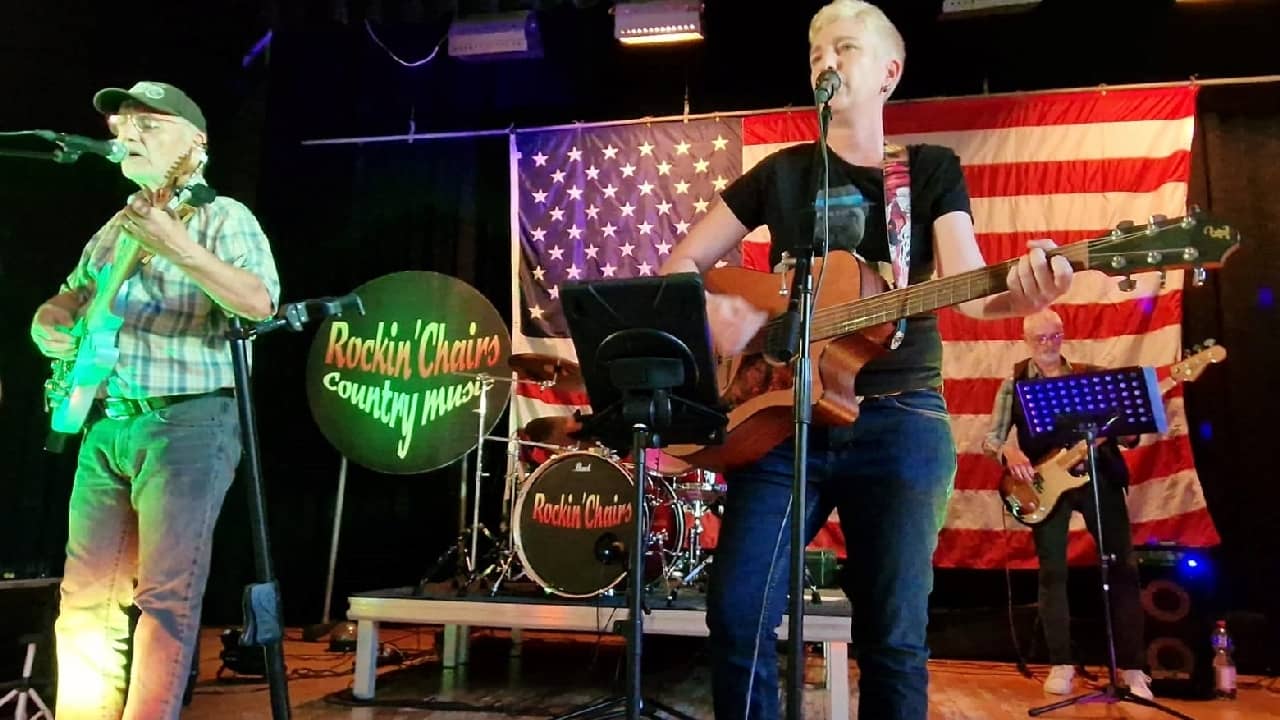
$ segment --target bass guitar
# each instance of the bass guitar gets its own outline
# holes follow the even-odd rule
[[[50,415],[51,436],[49,444],[53,450],[61,446],[61,438],[78,433],[83,428],[92,404],[105,380],[115,368],[119,356],[118,337],[125,320],[114,306],[122,286],[149,257],[139,242],[124,231],[122,210],[114,216],[100,232],[100,242],[115,241],[110,260],[93,274],[92,295],[82,308],[70,333],[76,341],[76,355],[69,360],[53,360],[51,376],[44,385],[45,406]],[[204,149],[196,147],[177,160],[167,172],[162,183],[155,190],[145,190],[153,207],[173,213],[182,223],[189,219],[201,202],[192,202],[194,197],[207,202],[208,189],[194,182],[205,162]]]
[[[1031,482],[1025,482],[1007,472],[1002,475],[999,489],[1002,500],[1014,518],[1027,526],[1039,525],[1053,512],[1065,492],[1084,485],[1089,481],[1088,474],[1072,472],[1087,458],[1087,442],[1081,441],[1070,447],[1049,453],[1035,465],[1035,475]],[[1222,346],[1208,343],[1209,347],[1170,367],[1170,376],[1159,382],[1161,396],[1180,383],[1189,382],[1198,378],[1209,364],[1220,362],[1226,358],[1227,352]]]
[[[1016,259],[890,291],[877,271],[850,253],[835,250],[824,259],[815,257],[812,273],[823,278],[815,296],[811,330],[812,419],[816,426],[854,423],[859,411],[854,381],[860,368],[885,351],[897,320],[1006,291],[1006,278]],[[781,319],[787,308],[792,272],[778,274],[727,266],[706,272],[703,284],[710,292],[737,295],[768,314],[770,319],[739,355],[718,359],[719,389],[729,419],[723,444],[668,445],[665,451],[697,467],[721,472],[753,463],[793,433],[793,376],[791,366],[771,364],[763,355],[769,340],[784,331]],[[1135,287],[1131,274],[1191,268],[1195,284],[1202,284],[1206,269],[1219,268],[1240,243],[1238,231],[1194,209],[1188,215],[1170,220],[1156,215],[1144,227],[1123,222],[1105,236],[1051,249],[1050,255],[1066,257],[1076,271],[1093,270],[1120,277],[1123,290]]]

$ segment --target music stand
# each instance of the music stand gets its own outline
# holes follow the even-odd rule
[[[1098,438],[1166,432],[1168,424],[1155,370],[1149,367],[1128,367],[1116,369],[1016,381],[1015,390],[1026,420],[1031,438],[1052,439],[1065,445],[1074,440],[1085,441],[1087,449],[1086,469],[1097,515],[1101,517],[1097,472],[1096,442]],[[1117,685],[1117,667],[1110,597],[1109,566],[1114,559],[1106,552],[1101,521],[1097,524],[1097,542],[1108,654],[1108,683],[1101,689],[1028,710],[1031,717],[1072,705],[1091,702],[1127,702],[1157,709],[1183,720],[1192,718],[1153,701],[1134,695],[1128,687]]]
[[[721,410],[701,277],[693,272],[666,276],[564,284],[561,289],[562,308],[580,363],[593,414],[583,417],[581,436],[593,437],[620,453],[629,448],[634,462],[633,532],[629,542],[628,619],[615,624],[615,631],[623,631],[628,641],[626,696],[604,699],[561,716],[559,720],[624,717],[634,720],[642,716],[660,718],[658,711],[681,720],[693,718],[641,695],[641,666],[645,583],[643,565],[646,533],[644,503],[647,474],[646,450],[673,443],[722,444],[728,417]],[[602,552],[604,562],[616,549],[616,542]]]

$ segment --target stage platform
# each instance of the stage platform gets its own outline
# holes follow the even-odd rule
[[[518,644],[518,630],[558,630],[572,632],[611,633],[615,623],[629,618],[624,592],[587,599],[571,599],[544,594],[540,589],[514,588],[492,597],[483,591],[460,596],[446,584],[424,588],[406,587],[360,593],[349,596],[348,619],[358,623],[358,637],[352,693],[356,699],[369,700],[375,697],[379,623],[442,625],[445,629],[441,658],[444,668],[467,664],[470,628],[510,628]],[[805,606],[804,641],[823,644],[828,719],[849,718],[848,647],[851,631],[851,606],[839,590],[819,590],[819,603],[808,601]],[[704,595],[685,588],[669,603],[666,591],[649,593],[646,597],[647,613],[643,624],[646,635],[707,636]],[[787,639],[788,619],[785,615],[778,631],[780,641]]]

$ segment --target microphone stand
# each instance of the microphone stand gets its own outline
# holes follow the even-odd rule
[[[790,720],[798,720],[803,717],[803,697],[805,664],[803,634],[804,621],[805,573],[807,463],[810,427],[812,420],[812,372],[810,346],[813,301],[812,264],[814,248],[811,242],[797,243],[787,324],[799,323],[798,345],[795,349],[793,374],[794,406],[794,460],[792,489],[789,514],[791,522],[788,646],[786,717]],[[819,120],[822,161],[822,239],[824,256],[829,243],[829,171],[827,135],[831,112],[828,99],[820,107]],[[789,327],[784,329],[786,340],[791,343],[796,333]]]
[[[363,316],[364,308],[358,296],[351,294],[340,298],[328,298],[289,304],[282,307],[276,317],[248,326],[238,317],[232,315],[227,335],[230,341],[237,388],[236,393],[245,458],[248,462],[248,502],[257,583],[247,586],[244,595],[245,626],[239,641],[242,646],[261,646],[264,650],[271,711],[273,720],[289,719],[291,715],[283,647],[282,603],[271,555],[266,516],[266,504],[255,414],[250,391],[249,362],[249,341],[256,336],[284,328],[300,333],[308,321],[341,314],[351,308]]]
[[[70,164],[78,161],[83,153],[82,150],[69,149],[60,145],[52,150],[27,150],[0,148],[0,157],[13,157],[53,161],[62,164]],[[0,138],[28,137],[49,140],[48,131],[29,131],[5,132],[0,133]]]

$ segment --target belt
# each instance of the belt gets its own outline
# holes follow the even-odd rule
[[[97,400],[96,404],[104,416],[110,419],[124,419],[137,416],[192,400],[209,397],[234,397],[234,391],[230,388],[222,388],[216,390],[202,393],[177,395],[160,396],[144,399],[104,398]]]

